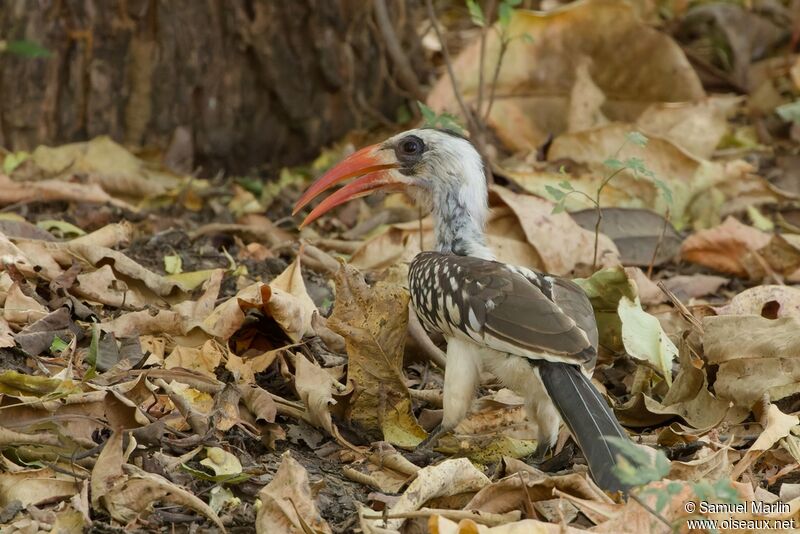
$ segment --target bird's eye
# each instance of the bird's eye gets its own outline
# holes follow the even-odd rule
[[[397,147],[398,157],[405,158],[415,157],[421,155],[425,147],[424,142],[418,137],[412,135],[404,138],[398,143]]]

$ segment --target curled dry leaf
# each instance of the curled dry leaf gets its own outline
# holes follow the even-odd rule
[[[588,73],[594,85],[607,96],[602,111],[611,120],[629,120],[639,114],[649,103],[697,100],[705,96],[700,81],[678,45],[669,37],[640,21],[629,3],[618,0],[598,0],[576,3],[547,13],[515,10],[506,32],[512,37],[499,71],[495,101],[488,121],[506,145],[515,150],[534,149],[544,143],[548,135],[566,132],[571,98],[580,64],[589,63]],[[454,60],[453,67],[458,74],[460,90],[467,103],[474,103],[478,92],[481,46],[477,39]],[[429,94],[428,105],[437,110],[457,111],[450,80],[443,75]],[[488,32],[485,49],[484,78],[491,81],[500,51],[500,32]],[[575,105],[586,100],[575,98]]]
[[[66,474],[60,473],[50,468],[42,468],[40,469],[20,469],[16,471],[0,473],[0,506],[7,507],[15,501],[19,501],[23,507],[60,500],[75,494],[76,478]]]
[[[4,303],[3,312],[4,319],[10,323],[23,325],[35,322],[45,317],[49,312],[46,308],[35,299],[23,293],[18,283],[14,282],[9,289]]]
[[[390,509],[388,514],[396,514],[420,509],[424,504],[434,498],[450,496],[470,492],[475,492],[490,484],[490,480],[468,460],[463,458],[445,460],[439,464],[421,469],[414,480]],[[382,521],[372,520],[368,522],[373,526],[393,530],[399,530],[405,521],[404,519],[388,519],[384,526]]]
[[[277,412],[277,407],[269,392],[254,384],[248,386],[242,386],[242,401],[246,407],[258,422],[274,423]]]
[[[409,293],[400,286],[389,281],[380,281],[371,288],[367,285],[361,273],[349,265],[343,265],[335,276],[336,288],[336,300],[333,313],[328,321],[328,327],[344,337],[348,356],[348,383],[353,384],[359,393],[351,403],[352,420],[368,431],[373,433],[379,433],[384,440],[397,445],[408,447],[415,445],[425,438],[425,432],[418,424],[411,410],[411,399],[406,385],[402,367],[408,319]]]
[[[300,353],[296,353],[293,359],[295,366],[295,385],[298,395],[305,405],[309,412],[313,423],[324,429],[332,436],[337,436],[339,432],[334,429],[331,413],[331,406],[337,402],[333,397],[334,392],[345,388],[315,362],[310,361]]]
[[[132,465],[126,463],[126,456],[123,452],[122,432],[116,430],[106,442],[92,471],[91,480],[92,507],[96,509],[105,508],[114,520],[126,524],[142,514],[151,513],[154,502],[167,502],[189,508],[207,517],[224,533],[225,529],[217,514],[205,503],[193,494],[179,487],[163,477],[140,470]]]
[[[303,525],[311,528],[314,532],[331,534],[330,525],[320,516],[312,494],[307,471],[287,451],[282,456],[281,464],[273,479],[259,492],[258,496],[262,504],[257,513],[255,527],[257,534],[295,534],[299,532],[307,532]]]
[[[302,275],[299,253],[297,258],[276,278],[269,285],[271,294],[266,306],[271,315],[291,339],[296,342],[308,335],[313,335],[312,319],[317,310],[316,306],[308,294]]]
[[[768,244],[771,236],[759,230],[741,223],[733,217],[728,217],[723,224],[713,228],[697,232],[689,236],[684,242],[681,249],[681,255],[684,260],[702,265],[718,271],[746,278],[759,271],[760,267],[752,257],[751,253],[760,249]]]

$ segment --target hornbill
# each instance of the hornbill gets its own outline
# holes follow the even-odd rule
[[[357,178],[323,200],[304,220],[303,226],[346,201],[380,190],[407,191],[413,199],[431,210],[435,225],[436,251],[421,252],[411,261],[408,278],[412,304],[425,329],[443,334],[447,342],[442,425],[424,442],[427,446],[445,432],[453,429],[468,412],[483,368],[489,370],[508,387],[524,397],[527,415],[537,423],[540,455],[556,443],[560,415],[583,452],[592,475],[599,486],[610,491],[624,491],[628,488],[612,472],[620,449],[605,437],[629,439],[590,380],[597,356],[598,334],[591,304],[583,291],[572,281],[497,261],[485,241],[484,226],[488,213],[488,195],[483,160],[468,139],[446,130],[422,128],[405,132],[355,152],[316,181],[296,203],[295,213],[337,183]]]

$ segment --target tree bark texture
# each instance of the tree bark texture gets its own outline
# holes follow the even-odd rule
[[[0,39],[37,41],[53,54],[46,59],[0,54],[0,146],[13,150],[30,149],[40,144],[58,144],[106,134],[125,145],[167,147],[177,129],[191,135],[197,163],[209,172],[222,167],[236,173],[264,165],[272,169],[309,160],[324,146],[352,129],[393,120],[402,102],[421,97],[416,81],[425,69],[415,28],[416,1],[401,0],[0,0]]]

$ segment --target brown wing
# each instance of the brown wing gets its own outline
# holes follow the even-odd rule
[[[493,349],[528,357],[579,364],[592,363],[596,355],[597,332],[590,303],[580,288],[572,282],[477,258],[428,252],[419,255],[412,263],[409,278],[412,299],[423,322],[435,326],[445,334],[455,335],[458,331]]]

